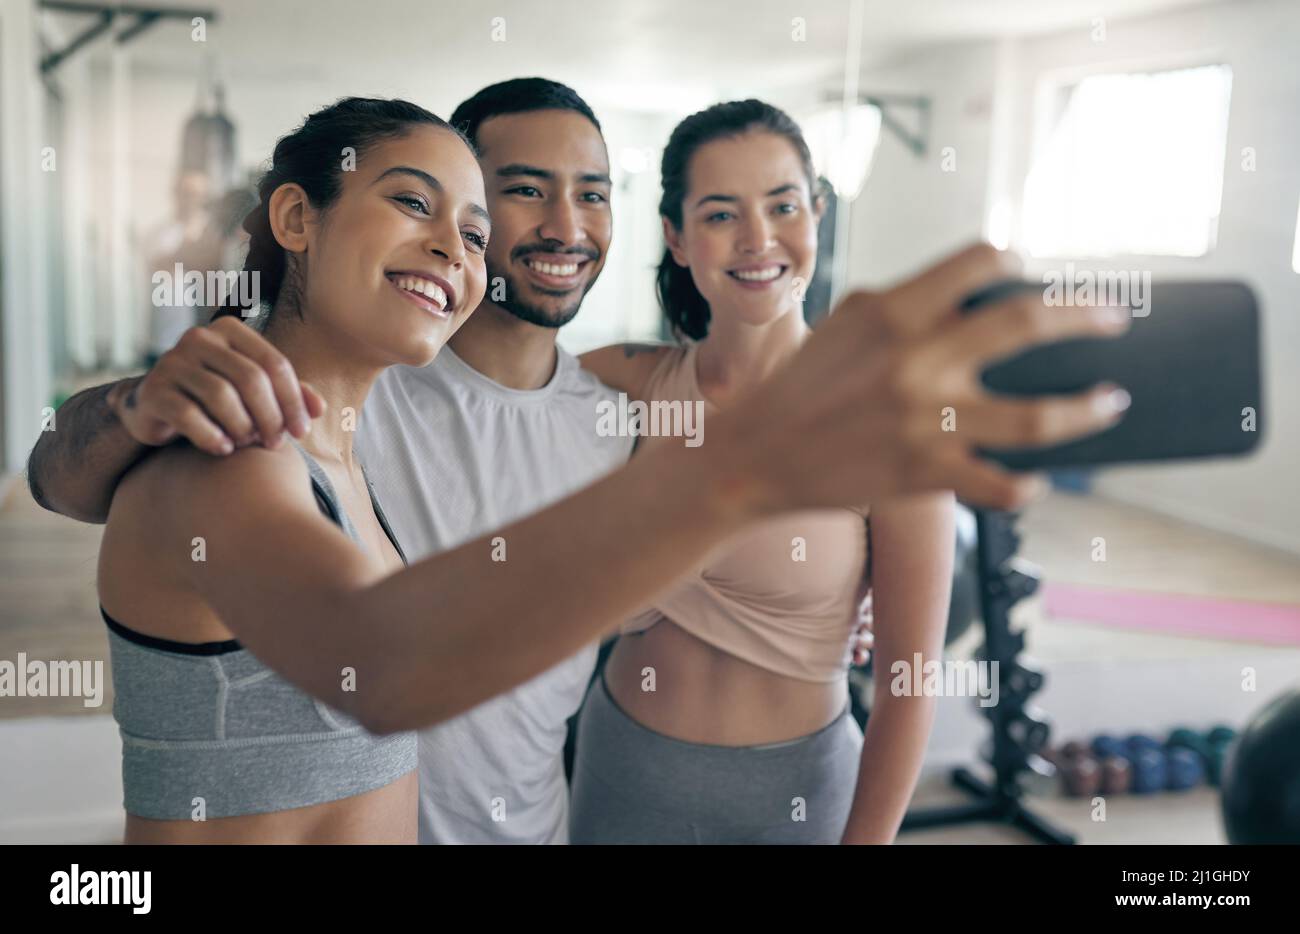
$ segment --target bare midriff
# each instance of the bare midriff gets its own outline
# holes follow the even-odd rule
[[[695,743],[729,746],[761,745],[795,739],[823,729],[842,712],[847,702],[847,678],[821,684],[790,677],[761,668],[706,643],[664,618],[646,631],[622,636],[608,660],[604,675],[611,695],[620,708],[641,725],[672,738]]]

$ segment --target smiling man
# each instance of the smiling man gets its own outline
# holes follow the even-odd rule
[[[576,112],[545,110],[500,117],[466,129],[478,143],[481,163],[500,222],[511,227],[506,237],[497,237],[488,256],[493,290],[481,308],[495,307],[527,323],[553,329],[570,322],[602,269],[611,234],[610,186],[604,143],[595,124]],[[531,162],[503,161],[513,154],[533,154]],[[546,149],[551,167],[535,164]]]
[[[478,148],[493,226],[486,253],[487,297],[428,368],[393,367],[378,381],[360,420],[358,448],[411,560],[459,545],[574,493],[627,461],[632,438],[596,434],[596,406],[617,397],[556,344],[557,329],[572,319],[603,268],[612,233],[608,155],[598,121],[588,105],[569,87],[536,77],[490,85],[459,106],[450,119]],[[568,791],[562,760],[568,720],[578,709],[597,660],[595,645],[520,687],[420,735],[420,840],[426,843],[567,843]],[[509,560],[509,542],[492,558]]]

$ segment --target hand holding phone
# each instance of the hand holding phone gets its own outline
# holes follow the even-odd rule
[[[1240,455],[1255,449],[1264,432],[1259,315],[1255,296],[1246,285],[1232,281],[1154,282],[1149,292],[1145,315],[1133,317],[1128,333],[1116,339],[1074,339],[1037,347],[985,369],[983,385],[997,393],[1013,396],[1072,394],[1104,381],[1127,389],[1132,401],[1124,418],[1108,430],[1075,441],[1044,448],[982,451],[985,456],[1013,470],[1035,470]],[[1044,284],[1007,279],[968,297],[961,308],[971,314],[1023,291],[1045,291]]]

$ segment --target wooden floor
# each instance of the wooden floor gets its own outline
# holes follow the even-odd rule
[[[107,643],[104,624],[99,620],[96,593],[97,556],[102,527],[82,524],[45,511],[33,501],[23,478],[10,478],[8,494],[0,504],[0,659],[15,661],[20,651],[33,660],[104,660],[107,680]],[[107,711],[111,702],[111,686],[100,709],[87,709],[81,698],[48,698],[6,697],[0,700],[0,719],[32,716],[93,714]]]
[[[1019,523],[1023,538],[1019,556],[1039,566],[1044,580],[1094,586],[1300,605],[1300,557],[1170,518],[1097,498],[1055,493],[1027,511]],[[1300,649],[1256,646],[1198,637],[1175,636],[1046,619],[1031,600],[1014,612],[1016,623],[1025,626],[1030,653],[1053,676],[1069,674],[1076,682],[1080,671],[1110,672],[1121,666],[1131,673],[1129,681],[1111,676],[1108,685],[1121,684],[1119,695],[1093,701],[1078,696],[1075,704],[1115,711],[1144,702],[1140,681],[1187,686],[1188,691],[1204,691],[1204,674],[1216,672],[1216,661],[1256,652],[1262,672],[1268,663],[1276,674],[1267,693],[1277,691],[1279,683],[1300,681]],[[1098,820],[1090,800],[1065,797],[1055,792],[1027,797],[1031,810],[1085,844],[1225,844],[1218,790],[1204,786],[1184,792],[1149,795],[1111,795],[1106,800],[1105,820]],[[899,835],[901,844],[1020,844],[1030,841],[1022,832],[997,824],[965,824]],[[951,785],[946,770],[931,770],[922,778],[912,802],[913,809],[970,803],[970,799]],[[1094,538],[1105,539],[1106,561],[1093,561]],[[1066,713],[1060,692],[1046,703],[1054,714]],[[1260,704],[1258,697],[1236,698],[1240,707],[1251,711]],[[1238,723],[1238,712],[1222,710],[1214,720]],[[977,632],[967,642],[979,642]]]
[[[1173,518],[1095,497],[1053,493],[1048,500],[1027,510],[1020,523],[1024,536],[1020,554],[1043,567],[1044,579],[1068,583],[1221,598],[1300,604],[1300,556],[1254,543]],[[1094,538],[1105,540],[1105,561],[1092,560]]]
[[[1061,795],[1027,795],[1027,807],[1057,830],[1072,834],[1078,843],[1093,845],[1215,845],[1227,843],[1222,827],[1218,790],[1203,786],[1182,792],[1145,795],[1113,795],[1106,797],[1104,816],[1093,805],[1091,799],[1066,797]],[[898,843],[907,845],[970,844],[1016,845],[1034,842],[1027,834],[1001,824],[973,823],[900,834]],[[963,793],[953,790],[942,775],[929,774],[923,778],[913,798],[912,807],[918,809],[966,804],[971,802]]]

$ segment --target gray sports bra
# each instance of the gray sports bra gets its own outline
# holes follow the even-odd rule
[[[124,806],[129,815],[162,820],[189,820],[264,813],[307,806],[357,795],[388,784],[416,768],[416,736],[408,732],[378,738],[343,714],[303,692],[275,673],[235,640],[195,644],[176,642],[137,633],[114,620],[100,607],[108,628],[115,699],[112,709],[122,737]],[[321,466],[295,442],[307,465],[321,510],[360,546],[360,539]],[[376,517],[405,563],[405,557],[367,480]]]

